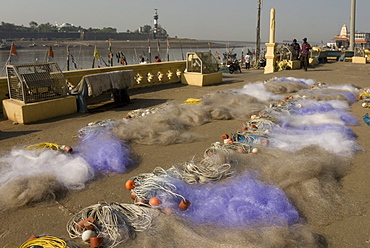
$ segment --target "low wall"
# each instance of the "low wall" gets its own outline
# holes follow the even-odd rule
[[[160,84],[173,83],[177,83],[181,81],[181,76],[184,72],[186,67],[186,61],[174,61],[172,62],[165,62],[144,64],[130,65],[99,68],[86,69],[82,70],[64,71],[63,73],[67,81],[74,86],[79,83],[83,76],[92,74],[101,73],[120,70],[133,70],[134,78],[134,86],[130,88],[138,88],[152,86]],[[0,111],[3,112],[2,100],[7,99],[8,90],[7,77],[0,77],[0,95],[1,107]]]

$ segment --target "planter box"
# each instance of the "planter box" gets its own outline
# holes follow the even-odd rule
[[[366,64],[367,60],[365,57],[361,57],[353,56],[352,59],[352,63],[355,63]]]
[[[75,113],[77,112],[77,108],[76,99],[74,96],[67,96],[67,97],[26,104],[18,100],[10,99],[3,100],[4,115],[10,120],[17,123],[24,124],[30,123],[51,118],[65,115]]]
[[[204,74],[193,72],[186,72],[182,74],[181,78],[181,82],[184,84],[200,86],[204,86],[218,84],[222,83],[222,73],[220,72],[212,73],[208,74]]]

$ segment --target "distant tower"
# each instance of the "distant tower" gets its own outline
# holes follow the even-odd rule
[[[155,9],[154,14],[154,23],[153,38],[155,39],[157,38],[158,26],[158,17],[157,10],[159,9]]]

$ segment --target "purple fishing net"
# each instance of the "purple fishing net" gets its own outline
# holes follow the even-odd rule
[[[294,223],[299,220],[299,214],[282,190],[275,186],[271,185],[267,185],[254,178],[248,173],[244,173],[243,175],[231,178],[225,182],[211,183],[201,186],[190,186],[179,180],[169,179],[177,188],[177,193],[182,195],[192,203],[186,211],[182,211],[175,205],[171,204],[177,214],[182,217],[198,224],[212,224],[226,226],[248,226],[256,224],[275,225],[285,225]],[[157,192],[157,196],[160,198],[161,192]],[[182,198],[177,198],[178,203]],[[164,206],[168,205],[164,201]]]
[[[121,173],[125,173],[128,167],[134,163],[130,157],[130,151],[129,147],[125,145],[125,143],[114,136],[109,132],[100,131],[102,132],[92,132],[85,135],[83,139],[81,139],[80,145],[75,148],[75,151],[89,163],[94,169],[99,171]]]

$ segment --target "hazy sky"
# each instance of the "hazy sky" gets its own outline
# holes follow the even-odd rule
[[[0,0],[0,21],[28,26],[30,21],[35,21],[39,24],[44,23],[60,24],[67,22],[77,26],[97,28],[110,27],[116,28],[120,33],[129,30],[133,31],[146,24],[153,25],[153,17],[154,9],[158,9],[159,19],[158,23],[164,27],[171,37],[190,38],[207,40],[256,41],[257,13],[257,0],[174,0]],[[275,8],[276,18],[276,42],[295,38],[300,41],[306,36],[310,42],[330,42],[333,37],[339,33],[343,24],[350,25],[351,0],[261,0],[261,42],[268,42],[270,13],[271,8]],[[370,32],[369,18],[370,0],[356,0],[356,31]]]

